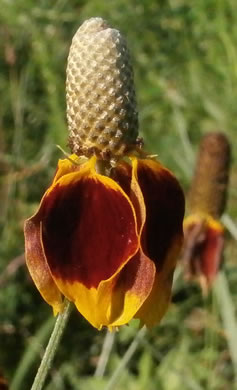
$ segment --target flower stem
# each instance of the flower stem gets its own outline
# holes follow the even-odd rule
[[[47,374],[51,367],[52,362],[56,352],[64,330],[70,315],[72,304],[67,300],[65,300],[65,304],[64,309],[62,313],[58,314],[53,331],[50,338],[46,349],[40,365],[32,386],[30,390],[42,390]]]

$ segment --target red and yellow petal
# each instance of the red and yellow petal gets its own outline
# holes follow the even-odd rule
[[[77,281],[82,283],[89,288],[93,287],[97,288],[100,282],[109,278],[121,269],[136,252],[139,246],[135,212],[130,200],[117,183],[107,177],[97,174],[94,167],[95,159],[93,158],[78,171],[63,176],[49,189],[44,198],[42,206],[43,212],[42,239],[45,253],[49,267],[54,278],[58,277],[69,282]]]
[[[151,327],[159,323],[165,314],[170,304],[172,287],[174,270],[177,262],[177,258],[182,244],[182,237],[176,237],[171,245],[169,250],[164,260],[163,259],[164,265],[161,270],[157,270],[154,283],[150,294],[144,303],[138,311],[134,317],[140,319],[141,323],[146,325],[147,327]]]
[[[222,256],[224,245],[224,229],[221,223],[212,218],[210,215],[200,214],[189,215],[184,222],[184,228],[185,238],[183,250],[183,261],[185,268],[187,278],[198,278],[201,284],[204,294],[206,294],[216,275],[222,261]]]
[[[62,299],[61,294],[54,281],[51,275],[46,259],[44,255],[43,249],[41,241],[41,224],[38,212],[36,215],[29,219],[25,223],[24,231],[25,237],[25,251],[26,263],[32,278],[36,286],[47,303],[51,305],[53,309],[55,315],[62,310]]]
[[[139,237],[137,231],[136,215],[132,204],[128,197],[118,184],[110,178],[97,174],[95,170],[95,161],[93,157],[89,162],[84,164],[79,170],[61,176],[47,191],[42,202],[42,241],[45,255],[52,276],[60,291],[69,299],[75,302],[78,309],[85,318],[95,326],[99,328],[103,325],[107,325],[109,320],[108,309],[112,298],[108,300],[108,305],[101,306],[100,301],[101,294],[99,286],[102,281],[112,286],[116,277],[129,260],[135,255],[139,248]]]
[[[184,196],[183,192],[177,180],[169,170],[165,168],[159,163],[153,160],[141,160],[133,161],[133,163],[137,180],[142,192],[146,209],[146,221],[143,232],[142,240],[142,244],[144,251],[155,263],[158,271],[161,269],[167,254],[172,246],[172,243],[176,237],[183,237]]]
[[[100,303],[103,307],[106,301],[108,302],[107,307],[108,307],[107,314],[107,326],[111,328],[125,324],[131,320],[147,298],[151,292],[155,277],[156,270],[153,262],[140,250],[125,266],[114,280],[102,282],[99,289]]]
[[[154,160],[139,160],[133,159],[132,162],[134,173],[142,193],[146,209],[146,221],[142,232],[141,245],[144,252],[155,264],[156,268],[156,278],[151,293],[136,315],[146,325],[151,326],[159,322],[167,309],[170,299],[172,284],[172,277],[176,264],[178,255],[182,245],[183,239],[183,231],[182,227],[184,212],[184,197],[183,192],[178,182],[171,172]]]
[[[52,306],[55,315],[62,310],[63,307],[61,294],[56,285],[51,275],[44,253],[44,249],[42,245],[41,234],[43,216],[42,218],[42,205],[45,197],[48,191],[46,191],[38,210],[33,217],[29,218],[25,223],[24,229],[25,241],[26,263],[32,278],[36,286],[47,303]],[[59,178],[69,173],[79,170],[79,164],[78,166],[79,159],[76,155],[72,155],[69,159],[59,160],[58,165],[51,189]]]
[[[44,203],[44,199],[48,191],[46,191],[38,210],[33,217],[29,218],[25,223],[24,229],[25,241],[25,245],[26,263],[32,278],[35,284],[45,301],[52,306],[55,315],[62,310],[63,306],[61,293],[58,288],[53,279],[46,260],[42,243],[41,234],[43,216],[42,218],[42,204]],[[79,170],[78,159],[76,155],[71,155],[71,161],[67,159],[59,161],[56,173],[51,188],[58,179],[64,175]]]
[[[153,263],[155,273],[142,271],[135,288],[131,283],[131,291],[129,288],[127,293],[128,301],[127,309],[121,305],[125,309],[122,313],[121,319],[126,318],[126,310],[129,314],[129,308],[133,298],[130,298],[130,293],[137,304],[139,297],[140,299],[137,312],[135,316],[148,326],[152,326],[159,322],[167,310],[170,301],[173,273],[176,265],[177,257],[181,247],[183,239],[182,225],[184,212],[184,196],[182,190],[174,176],[160,164],[153,160],[139,160],[133,157],[132,162],[132,168],[127,164],[123,162],[116,167],[114,174],[114,178],[126,192],[129,196],[136,212],[137,220],[142,247],[139,252],[146,261],[147,265]],[[133,266],[131,260],[121,272],[120,277],[121,282],[126,281],[126,270]],[[119,316],[114,325],[121,325]],[[119,292],[123,298],[124,288],[120,288]],[[151,286],[150,290],[144,286]],[[141,298],[143,295],[143,304]],[[143,249],[146,254],[143,254]]]

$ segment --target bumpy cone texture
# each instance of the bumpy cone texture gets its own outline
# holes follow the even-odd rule
[[[138,133],[138,116],[137,112],[132,68],[126,42],[118,30],[112,29],[102,18],[91,18],[83,23],[73,38],[68,58],[66,88],[67,116],[69,131],[69,144],[73,153],[89,157],[94,154],[103,159],[109,159],[121,156],[134,147]]]
[[[223,133],[210,133],[203,137],[200,145],[199,154],[197,159],[196,168],[189,196],[189,212],[194,213],[199,212],[208,214],[217,219],[220,217],[224,210],[226,202],[228,181],[229,177],[230,155],[230,145],[228,140]]]

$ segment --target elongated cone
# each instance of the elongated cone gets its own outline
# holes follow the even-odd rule
[[[210,133],[204,136],[200,144],[199,153],[196,164],[196,168],[193,179],[189,196],[188,203],[189,211],[193,214],[197,212],[207,214],[217,219],[222,215],[226,204],[228,179],[229,179],[230,153],[230,145],[228,140],[224,134],[219,132],[217,133]]]
[[[230,161],[230,145],[228,140],[223,133],[213,133],[205,135],[201,142],[194,175],[189,196],[189,213],[184,222],[184,234],[185,238],[182,257],[185,268],[185,273],[187,278],[197,278],[201,285],[203,293],[206,294],[217,273],[221,263],[224,243],[224,229],[219,219],[224,210],[226,203]]]
[[[136,143],[138,132],[138,116],[137,112],[132,68],[126,42],[118,30],[110,28],[106,21],[100,18],[91,18],[83,23],[74,36],[68,57],[66,86],[67,116],[69,132],[69,144],[73,153],[89,157],[94,154],[103,159],[124,155],[128,150],[133,148]]]

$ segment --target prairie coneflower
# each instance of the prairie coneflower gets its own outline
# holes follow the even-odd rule
[[[78,310],[93,326],[99,329],[104,325],[111,329],[127,323],[133,318],[139,318],[143,324],[151,326],[159,322],[167,309],[170,299],[173,274],[183,238],[182,226],[184,210],[184,197],[181,187],[172,173],[153,158],[149,158],[141,148],[141,141],[138,137],[138,120],[131,64],[125,41],[118,30],[112,29],[102,18],[92,18],[82,24],[74,36],[68,57],[66,91],[69,134],[69,144],[73,155],[58,162],[58,167],[52,183],[43,196],[38,210],[25,224],[26,261],[33,280],[43,297],[53,308],[55,314],[62,310],[62,296],[75,303]]]
[[[221,263],[224,241],[224,228],[219,220],[224,210],[226,201],[230,160],[230,145],[228,140],[224,134],[219,132],[213,132],[204,136],[201,142],[194,175],[189,195],[188,204],[188,215],[185,219],[184,224],[184,234],[185,238],[182,258],[185,269],[185,273],[188,278],[198,278],[204,293],[206,294],[217,273]]]

